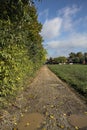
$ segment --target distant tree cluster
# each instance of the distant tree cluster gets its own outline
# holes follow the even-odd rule
[[[49,60],[48,58],[46,64],[53,64],[66,63],[67,62],[67,58],[63,56],[61,56],[59,57],[54,58],[50,57]]]
[[[69,65],[69,63],[78,64],[87,64],[87,52],[84,53],[80,52],[76,52],[78,53],[71,52],[69,55],[69,57],[62,56],[54,58],[50,57],[49,60],[48,58],[46,64],[64,64],[68,63]]]
[[[71,52],[69,55],[68,60],[69,64],[71,61],[71,63],[82,64],[87,64],[87,52],[84,53],[80,52],[76,52],[78,53]]]

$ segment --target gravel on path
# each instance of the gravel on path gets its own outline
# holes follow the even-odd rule
[[[58,77],[47,68],[47,66],[43,66],[40,70],[36,77],[30,85],[29,83],[29,85],[25,91],[18,96],[16,101],[6,110],[4,110],[0,111],[1,112],[0,121],[0,130],[15,130],[11,128],[18,128],[18,130],[22,130],[21,125],[22,124],[24,128],[24,130],[63,130],[61,129],[68,130],[87,130],[87,126],[86,122],[87,118],[87,106],[83,100],[70,89],[70,87],[62,82]],[[79,120],[78,121],[77,123],[72,123],[75,122],[75,119],[71,117],[77,117],[75,118]],[[80,120],[83,119],[84,125],[82,124],[81,123],[82,120]],[[82,118],[81,119],[78,117],[81,117],[82,115]],[[33,117],[32,115],[30,114],[33,114]],[[28,115],[27,116],[27,117],[24,116]],[[38,118],[38,122],[37,120]]]

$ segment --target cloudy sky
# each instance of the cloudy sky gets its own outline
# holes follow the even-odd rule
[[[48,57],[66,56],[71,52],[79,52],[79,51],[83,52],[87,52],[87,0],[42,0],[42,2],[38,3],[37,1],[36,6],[38,13],[38,19],[43,25],[42,31],[41,34],[44,40],[43,44],[46,49],[48,53]]]

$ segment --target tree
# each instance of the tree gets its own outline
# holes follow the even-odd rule
[[[73,60],[73,63],[77,63],[75,64],[80,63],[80,61],[79,57],[75,57]]]
[[[70,63],[74,63],[76,55],[74,52],[72,52],[69,54],[68,61]]]
[[[67,58],[63,56],[59,56],[61,57],[54,58],[54,62],[55,61],[58,63],[66,63],[67,62]]]
[[[71,62],[76,63],[85,64],[86,62],[87,54],[85,52],[84,54],[81,52],[73,53],[72,51],[69,55],[68,61]]]
[[[76,54],[73,52],[72,51],[69,55],[69,59],[70,58],[72,59],[76,57]]]
[[[87,65],[87,52],[85,52],[84,55],[85,62]]]
[[[76,57],[80,58],[84,57],[83,56],[82,52],[77,52]]]

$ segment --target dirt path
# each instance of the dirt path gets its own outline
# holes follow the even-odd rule
[[[83,101],[68,88],[70,87],[68,87],[57,78],[45,65],[44,67],[42,67],[36,78],[34,80],[32,84],[27,89],[22,96],[24,97],[23,101],[23,105],[25,101],[25,104],[23,110],[21,110],[21,116],[16,127],[19,129],[17,130],[62,130],[60,129],[69,130],[74,130],[80,128],[80,130],[87,130],[87,107],[84,101]]]

